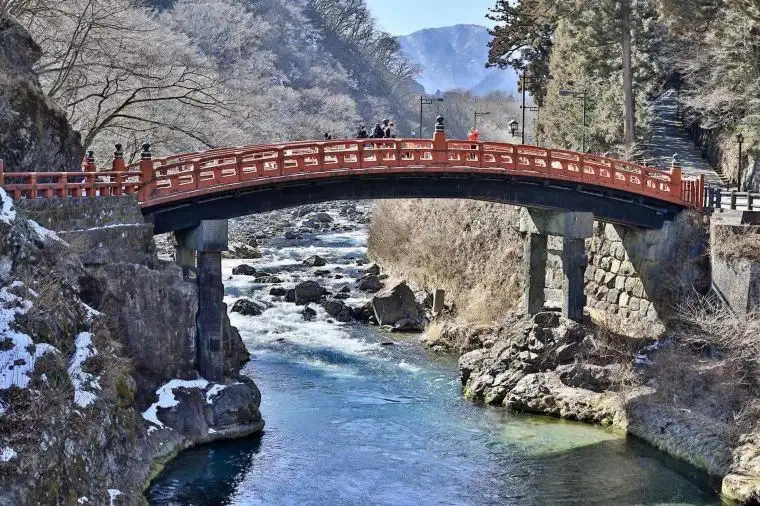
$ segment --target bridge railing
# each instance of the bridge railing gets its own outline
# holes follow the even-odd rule
[[[750,211],[760,211],[760,192],[741,192],[715,187],[708,187],[706,191],[706,200],[705,204],[708,208],[729,210]]]
[[[285,144],[223,148],[152,159],[149,145],[144,145],[140,162],[125,165],[119,144],[110,171],[96,171],[91,152],[85,165],[85,172],[31,173],[4,173],[0,161],[0,183],[13,198],[57,198],[127,194],[136,193],[141,204],[147,207],[200,194],[213,193],[221,188],[263,185],[280,180],[315,179],[362,173],[405,172],[467,172],[525,176],[548,180],[557,180],[610,188],[689,207],[703,208],[705,191],[703,178],[684,180],[680,169],[663,170],[600,156],[569,151],[506,143],[447,140],[441,131],[432,139],[361,139],[297,142]]]

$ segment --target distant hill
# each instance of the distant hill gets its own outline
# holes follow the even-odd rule
[[[423,72],[417,80],[425,89],[427,93],[457,89],[466,89],[481,96],[494,91],[517,93],[517,76],[514,71],[484,68],[488,58],[488,49],[487,45],[491,38],[486,27],[477,25],[456,25],[448,27],[424,29],[405,36],[397,37],[402,49],[413,62],[422,66]]]

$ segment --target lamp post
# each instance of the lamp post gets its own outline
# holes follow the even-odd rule
[[[525,145],[526,110],[536,111],[539,109],[533,106],[529,107],[526,107],[526,93],[527,85],[530,84],[541,81],[541,78],[527,75],[527,71],[523,70],[521,78],[522,103],[521,107],[522,111],[522,122],[523,128],[522,133],[521,144]],[[549,75],[546,79],[553,79]]]
[[[583,103],[583,119],[582,142],[582,152],[586,153],[586,120],[587,98],[587,90],[579,91],[572,90],[568,89],[562,89],[558,92],[560,96],[570,96],[570,97],[582,99]]]
[[[435,102],[443,102],[445,98],[427,98],[423,96],[420,96],[420,111],[419,132],[419,136],[421,139],[423,132],[423,105],[431,105]]]
[[[519,126],[518,122],[517,121],[513,119],[508,124],[512,137],[515,137],[517,133]]]
[[[478,116],[484,116],[489,115],[492,113],[490,112],[481,112],[475,111],[474,114],[474,118],[473,127],[476,128],[477,128],[477,120]]]
[[[741,192],[742,190],[742,148],[744,140],[744,137],[742,133],[738,133],[736,137],[739,149],[738,162],[738,191]]]

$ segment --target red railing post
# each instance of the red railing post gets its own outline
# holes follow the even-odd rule
[[[435,131],[433,139],[433,159],[437,164],[446,165],[448,162],[448,153],[443,116],[438,116],[436,119]]]
[[[95,161],[94,156],[94,151],[91,150],[87,152],[87,156],[85,159],[85,171],[88,172],[94,172],[97,170]]]
[[[112,171],[115,172],[115,181],[116,185],[113,189],[113,195],[120,196],[124,194],[123,184],[124,186],[124,173],[126,169],[122,148],[122,144],[118,143],[115,146],[114,158],[112,164]]]
[[[0,159],[0,187],[4,186],[4,163],[2,159]]]
[[[140,168],[140,181],[138,193],[138,200],[142,202],[146,202],[151,192],[150,187],[153,180],[153,163],[150,148],[151,147],[149,143],[142,144],[143,152],[141,153]]]

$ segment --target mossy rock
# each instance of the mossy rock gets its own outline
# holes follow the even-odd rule
[[[130,406],[134,403],[137,387],[135,380],[130,376],[122,373],[116,380],[116,390],[121,407],[125,408]]]

